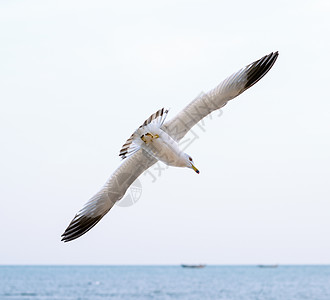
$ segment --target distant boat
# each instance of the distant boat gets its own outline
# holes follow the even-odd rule
[[[270,265],[258,265],[259,268],[277,268],[278,266],[278,264],[274,264]]]
[[[191,265],[184,264],[181,264],[181,267],[186,268],[203,268],[207,265],[203,264]]]

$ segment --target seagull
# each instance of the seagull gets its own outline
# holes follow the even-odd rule
[[[129,138],[124,144],[121,149],[119,155],[122,159],[121,163],[98,193],[91,198],[75,216],[62,235],[62,241],[67,242],[78,238],[94,227],[125,194],[130,185],[145,171],[158,161],[161,161],[169,166],[184,167],[190,168],[199,174],[199,170],[197,169],[191,156],[180,150],[178,143],[193,126],[213,111],[222,108],[230,100],[236,97],[259,81],[273,66],[278,56],[278,52],[273,52],[250,64],[228,77],[217,86],[206,94],[202,94],[190,103],[172,119],[165,121],[169,110],[162,108],[150,116]]]

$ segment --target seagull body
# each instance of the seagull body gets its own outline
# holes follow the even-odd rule
[[[161,161],[170,166],[183,167],[189,167],[199,174],[199,170],[195,167],[192,157],[180,150],[178,143],[192,127],[202,119],[213,111],[222,108],[230,100],[238,96],[257,82],[269,71],[274,64],[278,56],[278,51],[265,56],[241,69],[227,78],[211,91],[198,97],[189,104],[171,120],[166,121],[168,111],[163,108],[150,116],[130,137],[122,147],[119,155],[122,159],[122,163],[114,172],[99,192],[90,199],[76,215],[62,235],[62,240],[65,242],[73,240],[84,234],[97,224],[112,207],[117,202],[125,195],[126,191],[136,178],[155,163]]]
[[[163,108],[151,116],[146,121],[150,119],[150,123],[143,125],[131,136],[134,140],[128,140],[124,145],[119,155],[125,158],[133,152],[141,148],[157,159],[170,166],[183,167],[190,167],[194,169],[193,163],[189,159],[188,155],[184,153],[180,150],[177,142],[166,132],[162,130],[162,126],[166,118],[168,111]],[[133,150],[129,150],[133,147]],[[190,161],[188,164],[187,160]]]

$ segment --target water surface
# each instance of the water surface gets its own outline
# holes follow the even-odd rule
[[[255,266],[208,266],[202,269],[189,269],[178,266],[0,266],[0,300],[20,300],[29,299],[33,300],[50,299],[90,300],[119,299],[127,300],[148,299],[179,299],[184,300],[205,299],[248,300],[252,299],[291,300],[300,299],[330,300],[330,266],[280,266],[276,268],[259,268]]]

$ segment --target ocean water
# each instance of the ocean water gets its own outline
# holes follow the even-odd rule
[[[18,300],[57,299],[64,300],[69,299],[82,300],[121,299],[126,300],[135,299],[180,299],[184,300],[205,299],[247,300],[251,299],[274,300],[291,300],[300,299],[330,300],[330,266],[280,266],[276,268],[259,268],[255,266],[207,266],[202,269],[188,269],[177,266],[0,266],[0,300]]]

